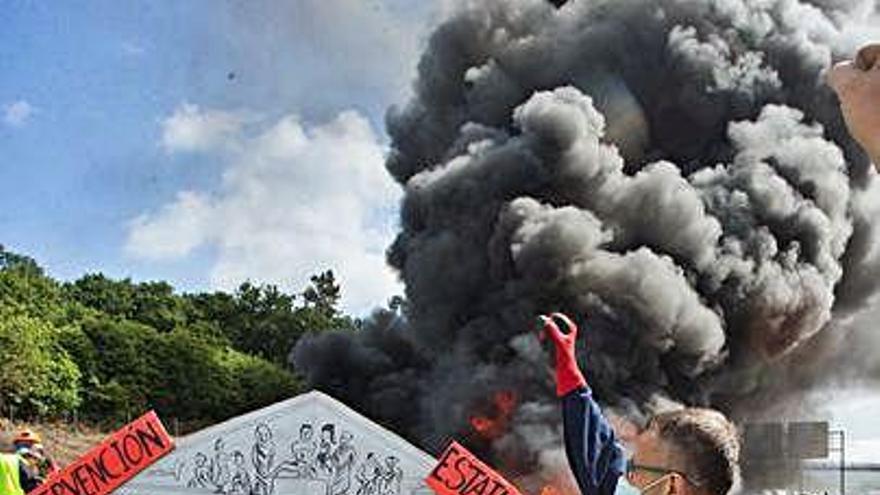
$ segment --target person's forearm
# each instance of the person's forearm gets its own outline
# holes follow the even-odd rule
[[[625,466],[623,450],[617,442],[615,433],[598,405],[593,399],[590,389],[585,386],[573,390],[561,398],[563,414],[564,444],[568,462],[582,495],[613,495],[619,479],[625,470]]]

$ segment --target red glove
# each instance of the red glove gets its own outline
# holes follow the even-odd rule
[[[544,325],[541,334],[541,339],[548,335],[555,345],[556,369],[556,381],[557,395],[561,397],[578,388],[586,387],[587,383],[578,366],[575,354],[575,345],[578,329],[569,317],[561,313],[553,313],[552,316],[561,320],[567,325],[567,332],[563,333],[559,328],[553,318],[543,315],[539,317]]]

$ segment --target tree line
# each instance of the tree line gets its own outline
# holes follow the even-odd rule
[[[173,417],[193,425],[210,424],[296,395],[302,386],[287,356],[300,337],[308,333],[334,330],[351,331],[359,324],[338,309],[341,289],[330,270],[314,276],[300,294],[287,294],[272,285],[241,284],[234,293],[216,292],[178,294],[169,283],[115,280],[100,274],[90,274],[66,283],[49,277],[33,258],[6,250],[0,244],[0,409],[13,409],[18,417],[59,417],[72,415],[96,423],[118,423],[152,408],[162,417]]]

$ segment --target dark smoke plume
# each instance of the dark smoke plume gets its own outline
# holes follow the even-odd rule
[[[823,72],[833,61],[851,53],[855,25],[878,14],[873,2],[837,0],[572,0],[557,8],[544,0],[468,1],[436,28],[422,58],[411,102],[388,113],[387,124],[393,147],[386,168],[405,189],[400,232],[387,256],[406,284],[407,309],[401,317],[382,312],[361,332],[303,340],[291,357],[313,386],[326,390],[434,452],[451,436],[462,438],[514,475],[537,471],[559,447],[559,417],[544,353],[534,338],[534,315],[558,309],[576,315],[584,330],[583,366],[601,402],[632,417],[680,404],[716,406],[737,417],[760,416],[760,399],[774,393],[780,399],[812,386],[826,370],[810,368],[812,363],[832,365],[834,344],[852,316],[866,306],[880,281],[877,221],[880,190],[866,158],[847,135],[832,92],[822,83]],[[507,434],[481,443],[467,423],[472,414],[492,414],[491,395],[498,390],[514,390],[520,401]]]

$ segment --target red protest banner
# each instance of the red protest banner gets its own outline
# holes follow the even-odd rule
[[[53,475],[27,495],[104,495],[108,494],[148,466],[156,461],[173,449],[173,442],[155,412],[151,411],[109,436],[104,441],[61,471]]]
[[[425,481],[438,495],[522,495],[513,485],[454,440],[442,455],[437,465],[430,473]]]

